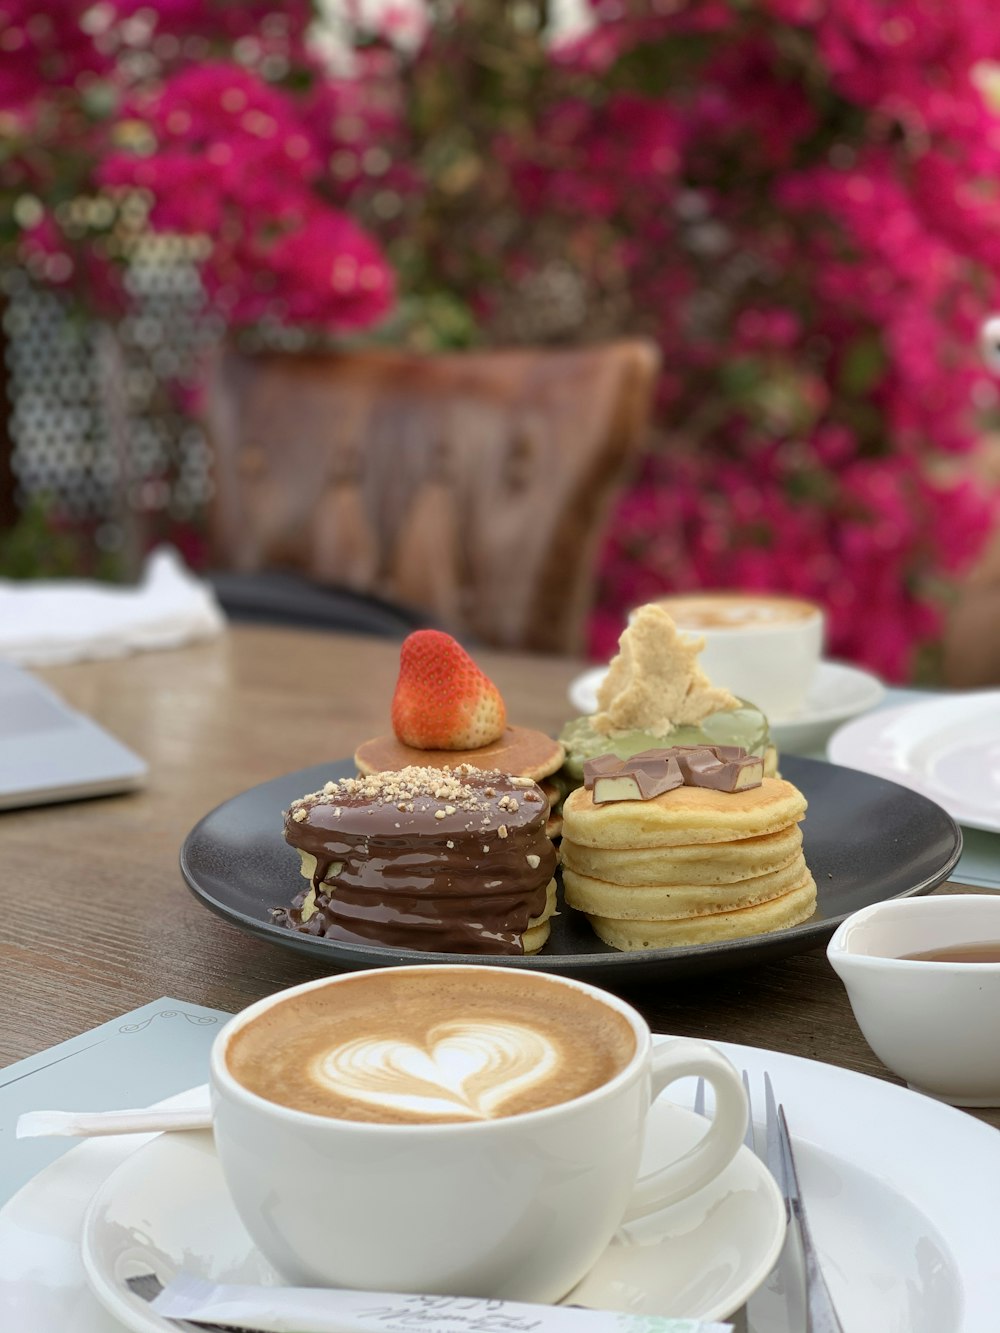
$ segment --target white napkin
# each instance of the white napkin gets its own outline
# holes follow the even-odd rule
[[[218,634],[226,622],[211,589],[189,572],[174,549],[161,546],[149,556],[139,586],[127,587],[80,580],[0,581],[0,659],[31,666],[55,665],[86,659],[116,657],[143,650],[172,647]]]

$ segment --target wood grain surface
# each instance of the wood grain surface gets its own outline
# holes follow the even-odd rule
[[[0,813],[0,1065],[10,1063],[164,995],[233,1012],[269,992],[324,974],[324,965],[247,935],[201,907],[184,886],[178,867],[179,848],[188,830],[209,809],[254,784],[299,768],[350,756],[361,738],[386,729],[398,658],[398,646],[387,640],[238,626],[213,643],[108,662],[78,664],[41,673],[71,704],[93,716],[148,760],[149,786],[138,794]],[[617,988],[640,1009],[656,1031],[749,1044],[820,1060],[897,1082],[868,1048],[856,1026],[844,991],[820,949],[778,963],[642,989]],[[566,686],[580,666],[572,661],[483,653],[476,656],[504,694],[510,716],[521,724],[555,732],[567,717]],[[1000,1109],[973,1113],[1000,1128]]]

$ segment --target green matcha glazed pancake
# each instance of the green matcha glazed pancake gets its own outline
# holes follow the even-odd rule
[[[712,685],[697,661],[704,640],[682,636],[663,607],[651,604],[637,609],[619,641],[619,649],[598,692],[598,710],[591,716],[574,719],[565,726],[560,736],[567,755],[558,777],[565,793],[582,783],[584,762],[609,753],[625,759],[654,746],[735,745],[763,759],[765,775],[774,776],[778,759],[770,738],[767,718],[758,707]]]

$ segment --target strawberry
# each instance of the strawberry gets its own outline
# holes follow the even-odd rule
[[[391,709],[393,731],[402,743],[420,749],[466,750],[480,748],[500,738],[506,724],[506,709],[497,688],[450,635],[437,630],[420,630],[408,636],[401,647],[400,669]]]

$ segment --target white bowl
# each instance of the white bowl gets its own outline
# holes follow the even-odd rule
[[[915,1090],[954,1105],[975,1107],[1000,1106],[1000,962],[975,963],[908,959],[901,956],[964,944],[1000,942],[1000,895],[969,895],[906,898],[874,904],[848,917],[834,933],[827,950],[829,961],[843,982],[862,1033],[877,1056]]]

